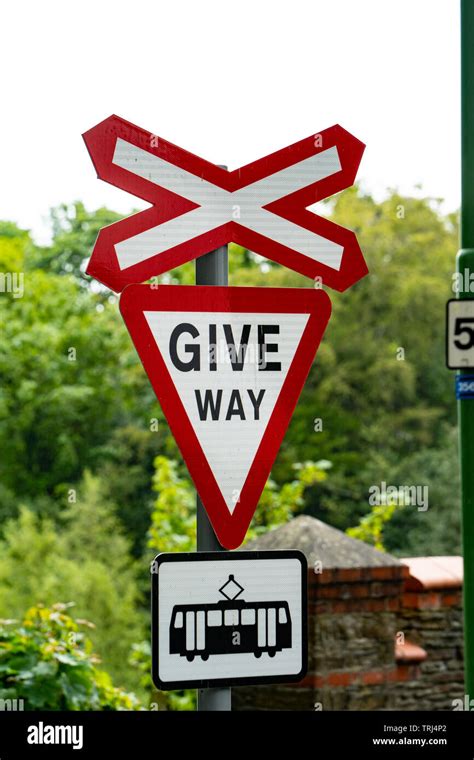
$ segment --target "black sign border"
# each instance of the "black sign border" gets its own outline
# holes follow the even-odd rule
[[[463,370],[467,372],[474,370],[474,364],[470,365],[454,366],[449,365],[449,326],[450,308],[450,304],[454,302],[456,303],[464,301],[473,302],[474,298],[451,298],[446,303],[446,317],[445,340],[445,354],[446,368],[449,370]]]
[[[246,685],[295,683],[301,681],[307,673],[308,661],[308,638],[307,581],[308,567],[305,555],[297,550],[267,551],[238,551],[169,553],[159,553],[152,562],[151,625],[152,655],[152,677],[155,687],[164,691],[179,690],[189,688],[201,689],[206,688]],[[158,612],[159,608],[158,577],[160,565],[166,562],[198,561],[261,560],[267,559],[296,559],[300,562],[301,574],[302,646],[302,668],[297,674],[290,675],[225,678],[202,680],[164,682],[160,679],[158,669]]]

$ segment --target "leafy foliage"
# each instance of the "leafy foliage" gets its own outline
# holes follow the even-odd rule
[[[121,218],[119,214],[106,208],[101,208],[89,213],[82,202],[77,201],[71,204],[62,204],[55,208],[51,209],[50,218],[53,237],[53,244],[48,247],[37,249],[33,264],[38,268],[62,275],[72,275],[81,286],[87,286],[90,281],[89,277],[85,275],[85,264],[89,258],[97,236],[101,228],[109,225]]]
[[[97,624],[90,636],[98,651],[103,653],[105,666],[123,683],[135,675],[126,665],[133,643],[143,637],[146,623],[144,613],[139,610],[140,599],[136,567],[130,557],[130,545],[115,515],[113,506],[104,500],[99,481],[87,473],[76,500],[64,511],[59,530],[50,518],[43,518],[27,508],[22,509],[18,518],[9,520],[4,527],[4,538],[0,545],[0,616],[8,617],[20,615],[24,609],[39,602],[49,606],[59,598],[74,603],[78,615],[91,618]]]
[[[144,691],[150,694],[150,710],[169,710],[190,711],[195,709],[197,704],[197,695],[195,690],[191,689],[162,692],[156,690],[152,681],[151,674],[151,648],[149,639],[133,645],[129,664],[138,669],[141,675],[140,685]]]
[[[289,521],[292,517],[304,508],[304,496],[307,489],[325,481],[327,477],[327,472],[332,464],[326,460],[322,460],[315,463],[310,461],[293,465],[295,476],[293,480],[279,487],[272,479],[268,480],[265,486],[257,509],[246,536],[246,540],[250,540]]]
[[[99,228],[118,219],[117,213],[103,208],[91,212],[78,202],[51,210],[52,243],[38,247],[29,232],[8,221],[0,222],[0,272],[24,274],[24,297],[0,291],[0,518],[0,615],[10,617],[39,602],[49,606],[59,599],[75,602],[78,614],[97,623],[89,635],[113,677],[141,695],[152,690],[145,677],[146,658],[148,571],[150,551],[193,550],[195,538],[195,494],[174,441],[117,310],[117,298],[85,276],[85,266]],[[269,530],[303,511],[399,555],[440,554],[460,551],[459,484],[452,376],[444,369],[444,306],[450,296],[457,240],[456,217],[443,215],[436,199],[404,196],[391,189],[380,203],[356,187],[336,196],[324,212],[338,223],[356,230],[371,274],[346,293],[331,293],[333,314],[252,523],[249,537]],[[311,281],[234,244],[230,246],[230,284],[275,287],[313,287]],[[429,486],[429,508],[423,512],[410,505],[391,514],[390,505],[371,511],[368,502],[369,488],[379,482]],[[159,277],[158,282],[193,284],[195,264],[191,262]],[[163,706],[187,706],[188,693],[171,695]]]
[[[164,457],[157,457],[155,461],[156,472],[153,481],[153,488],[159,493],[152,513],[148,547],[157,551],[195,551],[196,521],[196,497],[188,478],[180,474],[178,462]],[[295,479],[279,488],[273,480],[269,479],[264,488],[258,508],[245,538],[249,540],[288,521],[304,506],[304,493],[307,488],[325,480],[331,463],[325,461],[294,464]]]
[[[412,480],[416,475],[416,483],[428,490],[428,502],[426,510],[412,506],[395,515],[385,529],[385,544],[388,550],[402,556],[414,556],[454,554],[461,554],[461,511],[458,503],[460,484],[457,429],[446,427],[442,435],[440,445],[435,448],[419,450],[408,460],[402,460],[393,467],[389,476],[392,483],[403,484]]]
[[[86,621],[73,619],[66,611],[67,605],[57,603],[50,608],[39,606],[32,607],[26,613],[20,625],[11,620],[0,620],[0,698],[4,700],[13,699],[23,700],[25,708],[31,710],[139,710],[139,704],[135,696],[113,686],[109,675],[97,667],[99,660],[93,653],[90,643],[80,629],[93,626]]]
[[[373,545],[377,549],[381,551],[386,551],[383,542],[383,531],[385,526],[393,517],[396,511],[401,506],[395,501],[389,501],[386,503],[376,504],[372,506],[371,511],[362,517],[358,525],[347,529],[346,533],[352,537]]]
[[[148,546],[156,551],[191,551],[195,549],[196,533],[196,498],[189,479],[178,474],[178,465],[176,461],[160,456],[155,459],[155,474],[153,478],[153,489],[159,493],[151,516],[151,523]]]

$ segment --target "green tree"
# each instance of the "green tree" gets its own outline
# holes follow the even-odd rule
[[[21,623],[11,620],[0,620],[0,700],[22,700],[26,710],[132,710],[141,709],[135,695],[114,686],[108,674],[97,667],[99,660],[81,629],[85,627],[93,628],[92,624],[82,620],[74,620],[66,611],[67,605],[57,603],[49,608],[41,606],[32,607],[26,612]]]
[[[120,219],[121,215],[104,207],[88,212],[82,202],[76,201],[70,204],[62,204],[50,210],[50,218],[53,240],[50,246],[37,249],[33,262],[35,267],[60,275],[72,275],[79,284],[84,287],[89,285],[90,279],[85,273],[85,266],[91,254],[97,236],[101,228],[107,226]]]
[[[426,489],[427,505],[411,505],[399,514],[395,514],[385,530],[385,541],[387,550],[401,556],[461,554],[462,550],[461,545],[461,521],[458,443],[458,432],[456,428],[448,426],[442,429],[440,444],[435,448],[426,448],[397,463],[389,473],[389,482],[399,485],[412,484]]]
[[[176,461],[159,456],[155,461],[156,472],[153,481],[153,488],[159,493],[152,512],[148,546],[156,552],[171,551],[194,551],[196,544],[196,495],[189,478],[180,474],[180,468]],[[294,464],[294,479],[280,487],[270,479],[266,483],[257,509],[246,536],[248,540],[285,523],[304,507],[304,494],[307,488],[325,481],[330,463],[325,461]]]
[[[25,279],[25,297],[16,299],[0,295],[0,324],[3,338],[0,353],[0,446],[2,450],[0,477],[3,486],[21,494],[53,493],[56,487],[77,480],[85,466],[94,466],[98,448],[109,440],[115,427],[128,414],[135,414],[137,400],[141,395],[143,404],[153,405],[152,392],[135,361],[131,361],[133,350],[115,307],[110,304],[103,307],[92,293],[79,292],[73,279],[31,270]]]
[[[174,551],[191,551],[195,549],[196,535],[196,499],[195,492],[188,477],[180,475],[176,461],[160,456],[155,459],[155,473],[153,479],[153,488],[158,494],[151,517],[148,546],[157,552]]]
[[[103,657],[105,666],[118,681],[135,688],[137,676],[127,664],[133,642],[142,640],[146,625],[146,618],[141,606],[138,583],[138,569],[130,555],[130,542],[124,535],[112,504],[104,502],[100,481],[87,473],[75,502],[64,513],[59,531],[50,518],[43,518],[26,508],[22,509],[18,518],[9,520],[4,527],[4,538],[0,545],[0,615],[4,617],[18,616],[26,608],[39,602],[49,605],[60,599],[66,602],[74,602],[77,615],[93,620],[96,626],[89,636]]]
[[[109,439],[98,452],[99,463],[97,470],[106,497],[116,505],[116,512],[132,544],[133,555],[137,558],[141,556],[145,547],[153,503],[153,495],[150,485],[154,472],[154,460],[158,450],[166,448],[169,434],[161,412],[158,408],[154,419],[159,419],[159,428],[155,433],[131,423],[113,430]]]
[[[370,544],[380,551],[385,551],[383,540],[383,534],[385,526],[389,523],[398,509],[406,504],[401,505],[395,500],[388,500],[387,502],[374,505],[368,513],[362,517],[358,525],[346,530],[347,535]]]
[[[366,511],[366,494],[369,483],[365,478],[366,467],[379,468],[378,480],[387,480],[386,472],[398,462],[410,460],[417,451],[440,447],[443,424],[454,424],[455,408],[451,376],[444,368],[444,312],[446,300],[451,296],[452,271],[457,242],[457,231],[452,217],[442,217],[437,202],[429,198],[405,198],[393,190],[380,204],[356,188],[336,196],[331,218],[357,231],[371,274],[345,293],[331,293],[333,312],[321,347],[295,411],[273,471],[273,477],[280,484],[288,479],[292,462],[307,459],[327,458],[334,464],[330,480],[317,489],[309,489],[306,498],[306,511],[344,530]],[[265,275],[267,284],[273,284],[273,269]]]

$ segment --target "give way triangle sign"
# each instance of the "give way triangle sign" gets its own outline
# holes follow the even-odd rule
[[[325,292],[319,289],[294,289],[203,286],[129,285],[121,296],[120,309],[130,334],[220,542],[227,549],[236,548],[242,543],[330,316],[331,303]]]

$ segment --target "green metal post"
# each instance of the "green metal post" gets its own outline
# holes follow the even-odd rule
[[[461,101],[462,189],[460,242],[461,248],[457,256],[457,271],[468,276],[461,281],[470,282],[469,275],[474,272],[474,42],[474,0],[461,0]],[[458,404],[458,411],[460,442],[461,491],[463,534],[464,582],[464,641],[465,663],[465,689],[470,698],[474,698],[474,399],[459,399]],[[467,293],[462,287],[458,298],[473,297],[468,288]],[[472,370],[462,370],[460,374],[472,374]]]

